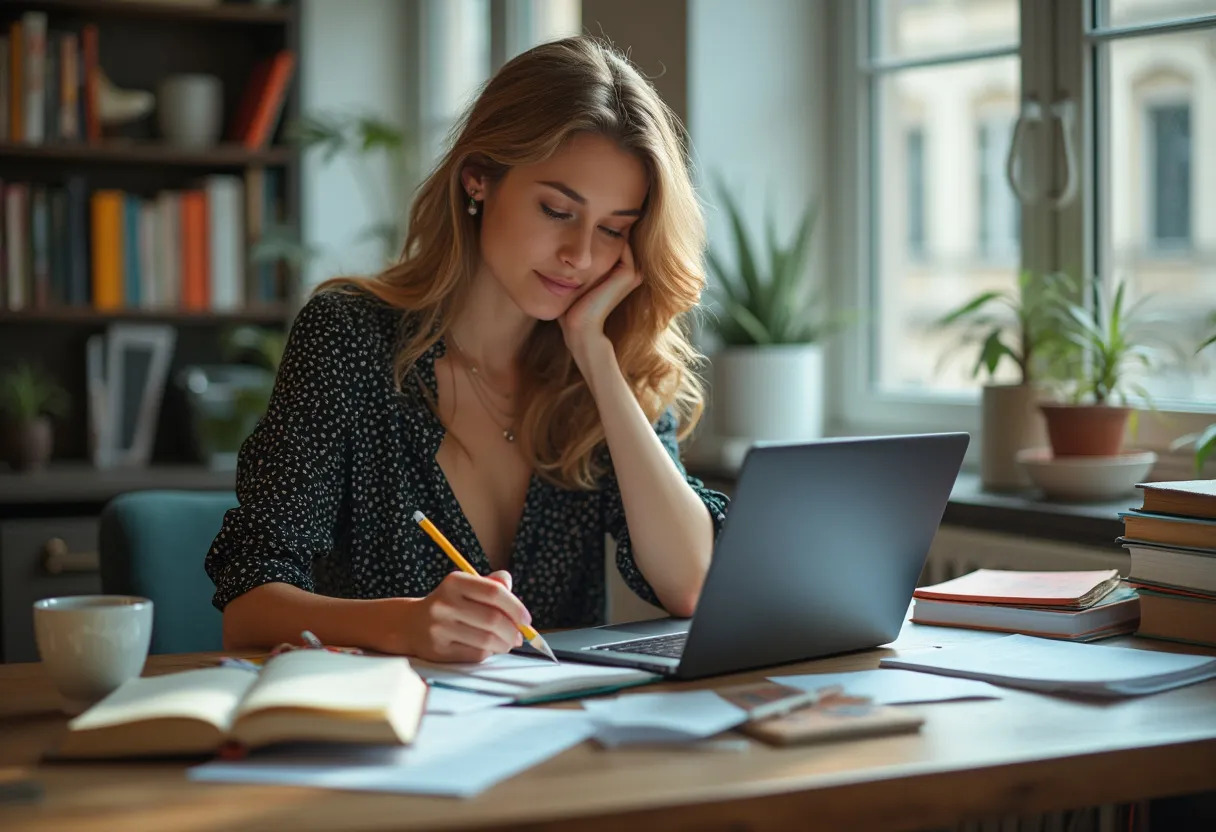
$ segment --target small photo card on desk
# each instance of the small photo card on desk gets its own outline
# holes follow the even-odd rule
[[[918,731],[925,719],[914,713],[889,706],[877,704],[868,698],[836,693],[821,698],[816,704],[778,717],[746,723],[739,730],[771,745],[795,745]]]

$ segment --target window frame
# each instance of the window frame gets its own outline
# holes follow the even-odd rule
[[[841,434],[875,434],[966,429],[973,436],[967,462],[972,465],[981,444],[978,394],[932,394],[913,391],[885,392],[872,388],[875,335],[875,290],[870,211],[878,189],[873,174],[871,126],[876,102],[871,95],[871,74],[862,62],[869,56],[871,2],[835,2],[829,5],[832,50],[834,122],[830,143],[832,177],[829,185],[832,300],[841,308],[862,311],[857,323],[829,344],[829,431]],[[1058,210],[1023,206],[1020,268],[1040,271],[1067,268],[1094,275],[1101,260],[1096,230],[1107,218],[1099,194],[1100,183],[1109,181],[1109,160],[1097,153],[1093,97],[1102,68],[1096,55],[1093,0],[1020,0],[1021,96],[1049,103],[1064,95],[1086,105],[1078,107],[1077,135],[1082,178],[1077,200]],[[1193,477],[1189,450],[1170,451],[1171,442],[1181,434],[1201,431],[1216,420],[1216,402],[1209,408],[1199,403],[1185,409],[1161,409],[1140,419],[1136,446],[1156,450],[1162,457],[1156,476]],[[1057,193],[1064,183],[1063,149],[1058,126],[1050,123],[1042,136],[1029,129],[1021,150],[1021,165],[1050,173],[1049,193]],[[1111,28],[1107,32],[1172,32],[1177,23]],[[997,56],[1002,50],[976,50],[955,59]]]

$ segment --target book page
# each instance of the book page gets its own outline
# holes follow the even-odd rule
[[[256,673],[238,668],[210,667],[130,680],[68,724],[72,731],[89,730],[156,719],[171,718],[193,719],[212,724],[226,734],[233,723],[238,705],[258,677]]]
[[[312,649],[287,652],[277,656],[266,663],[257,682],[249,692],[239,709],[238,716],[262,709],[285,707],[350,712],[387,713],[390,704],[412,687],[407,684],[415,675],[406,659],[398,657],[376,657],[336,653]]]

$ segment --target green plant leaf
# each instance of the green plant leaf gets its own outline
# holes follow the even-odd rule
[[[727,300],[722,304],[725,311],[743,332],[757,345],[773,344],[772,335],[764,324],[752,311],[742,304]]]
[[[965,318],[970,317],[980,309],[1000,297],[1002,293],[998,291],[987,291],[973,298],[935,321],[933,326],[940,328],[950,326]]]
[[[1216,449],[1216,424],[1212,424],[1207,427],[1199,437],[1196,443],[1195,465],[1197,473],[1201,473],[1205,463],[1209,457]]]
[[[724,267],[715,253],[711,250],[706,252],[707,265],[714,280],[711,290],[716,294],[722,294],[734,301],[741,304],[745,299],[745,289],[736,286],[733,274]]]
[[[748,301],[739,301],[750,309],[754,317],[763,293],[750,240],[738,207],[723,181],[719,178],[718,185],[720,197],[727,212],[735,248],[738,273],[747,293]]]
[[[358,137],[361,150],[365,152],[376,149],[384,149],[392,151],[398,150],[404,147],[406,143],[406,135],[401,129],[381,119],[370,116],[362,116],[355,121],[355,132]]]

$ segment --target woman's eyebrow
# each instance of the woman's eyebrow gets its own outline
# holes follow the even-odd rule
[[[543,185],[558,191],[575,202],[581,205],[587,205],[587,199],[564,183],[553,181],[541,181],[537,184]],[[615,216],[628,216],[637,217],[641,215],[641,209],[628,209],[611,212]]]

